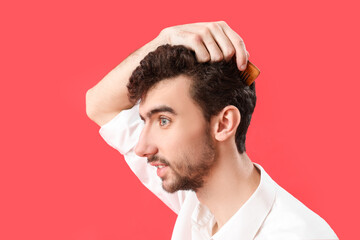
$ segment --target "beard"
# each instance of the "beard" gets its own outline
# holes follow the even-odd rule
[[[148,163],[155,161],[159,161],[169,167],[168,171],[166,175],[162,180],[162,186],[164,190],[170,193],[173,193],[179,190],[191,190],[195,192],[199,189],[204,186],[204,181],[211,171],[216,162],[215,151],[215,147],[210,135],[210,130],[211,129],[207,128],[201,146],[197,147],[193,147],[190,149],[181,153],[180,158],[178,161],[171,163],[166,159],[155,155],[149,158],[148,159]]]

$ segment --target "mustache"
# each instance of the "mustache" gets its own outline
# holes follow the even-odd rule
[[[169,166],[170,166],[170,163],[164,158],[162,158],[156,155],[154,155],[152,156],[148,158],[147,157],[147,162],[150,163],[155,161],[159,161],[160,163],[165,164]]]

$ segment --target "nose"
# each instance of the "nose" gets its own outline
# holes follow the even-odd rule
[[[149,133],[149,129],[148,129],[145,127],[144,127],[140,135],[139,141],[136,146],[135,149],[135,154],[141,157],[149,157],[156,154],[158,151],[158,150],[152,139],[150,134]]]

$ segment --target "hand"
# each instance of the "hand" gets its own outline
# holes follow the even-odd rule
[[[202,23],[196,23],[169,27],[162,30],[158,37],[162,39],[162,41],[170,44],[171,45],[183,45],[191,50],[195,51],[196,57],[199,62],[216,61],[220,61],[224,59],[227,61],[231,59],[235,53],[237,65],[240,71],[245,70],[249,56],[249,54],[246,50],[245,45],[241,37],[235,32],[223,21],[218,22]]]

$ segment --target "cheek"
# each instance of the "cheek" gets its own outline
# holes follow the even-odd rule
[[[168,139],[169,147],[171,147],[176,150],[181,151],[184,153],[188,152],[189,154],[194,152],[194,148],[196,151],[203,141],[205,129],[204,125],[199,122],[201,121],[188,121],[190,122],[186,122],[180,126],[176,126],[173,130],[172,134],[171,139]]]
[[[170,129],[164,130],[159,129],[159,133],[154,135],[159,149],[160,155],[167,158],[171,161],[175,161],[177,159],[185,157],[184,155],[190,156],[197,153],[198,148],[202,146],[204,140],[204,136],[206,124],[202,119],[197,119],[197,117],[191,117],[193,118],[182,119],[178,119],[176,123],[175,121]]]
[[[192,116],[191,118],[187,119],[184,122],[185,128],[184,126],[182,132],[183,136],[187,141],[196,143],[197,142],[202,139],[203,139],[205,130],[206,128],[206,124],[201,117],[202,116]]]

